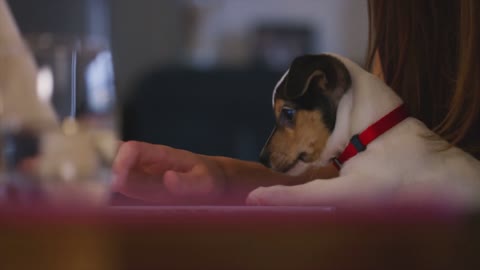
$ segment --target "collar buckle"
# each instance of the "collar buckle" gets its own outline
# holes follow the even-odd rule
[[[333,165],[338,169],[336,170],[340,170],[341,169],[343,165],[337,157],[336,157],[332,159]]]
[[[353,135],[350,141],[351,143],[357,151],[358,153],[362,152],[366,150],[366,145],[362,143],[362,141],[360,139],[359,134]]]

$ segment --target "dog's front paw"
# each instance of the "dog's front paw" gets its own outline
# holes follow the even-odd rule
[[[246,200],[246,205],[257,206],[272,206],[289,205],[293,204],[291,199],[291,195],[289,191],[289,187],[283,186],[273,186],[271,187],[261,187],[254,190],[249,194]]]

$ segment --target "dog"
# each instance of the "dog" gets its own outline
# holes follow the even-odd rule
[[[260,155],[260,161],[275,171],[297,176],[312,168],[317,169],[333,162],[339,168],[339,177],[330,180],[318,179],[300,185],[286,186],[260,187],[250,193],[246,202],[250,205],[316,206],[372,206],[390,203],[394,204],[431,202],[460,206],[477,206],[480,200],[480,162],[465,152],[451,145],[425,126],[422,122],[406,114],[402,99],[381,80],[352,61],[336,54],[303,55],[295,59],[275,87],[272,100],[276,125]],[[383,131],[379,133],[366,145],[361,142],[361,137],[382,125]],[[346,154],[349,158],[342,163],[338,159]]]

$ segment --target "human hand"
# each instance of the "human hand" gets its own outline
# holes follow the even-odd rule
[[[132,141],[122,143],[113,164],[113,171],[114,175],[113,186],[115,190],[133,198],[159,203],[176,203],[181,202],[186,203],[212,201],[218,198],[223,193],[225,178],[222,168],[214,159],[194,153],[165,146]]]

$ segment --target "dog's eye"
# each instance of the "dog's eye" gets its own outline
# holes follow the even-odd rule
[[[284,107],[281,112],[280,117],[280,123],[284,125],[292,125],[295,117],[296,111],[296,110],[292,108]]]

